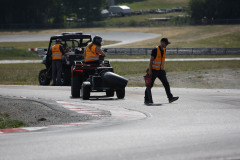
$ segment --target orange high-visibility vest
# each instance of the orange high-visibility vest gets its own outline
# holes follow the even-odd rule
[[[157,55],[155,59],[153,60],[152,69],[159,70],[164,70],[165,60],[166,51],[164,47],[163,49],[163,53],[164,52],[162,56],[159,46],[155,47],[157,48]]]
[[[99,60],[99,55],[100,54],[96,53],[96,49],[97,45],[93,44],[91,48],[91,50],[87,45],[86,49],[85,62],[88,62],[95,61]]]
[[[52,60],[62,60],[62,52],[60,50],[60,44],[55,44],[52,48]]]

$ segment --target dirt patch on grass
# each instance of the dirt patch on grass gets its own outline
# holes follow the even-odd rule
[[[213,70],[192,71],[180,72],[167,72],[167,77],[171,87],[184,88],[212,88],[233,89],[240,89],[240,69],[215,69]],[[132,86],[135,85],[140,86],[144,86],[144,84],[143,75],[137,74],[139,75],[124,76],[129,79],[129,81],[128,86]],[[154,85],[157,86],[162,86],[162,83],[158,80],[156,80]]]

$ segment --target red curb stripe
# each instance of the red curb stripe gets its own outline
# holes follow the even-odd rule
[[[4,133],[8,133],[21,132],[25,132],[29,130],[18,128],[9,128],[7,129],[0,129],[0,132]]]

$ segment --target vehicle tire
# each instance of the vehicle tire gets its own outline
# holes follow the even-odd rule
[[[71,80],[71,93],[73,98],[79,98],[80,96],[80,92],[82,83],[79,76],[77,75],[75,76],[73,76]]]
[[[91,86],[90,82],[83,82],[81,92],[82,90],[82,96],[83,100],[88,100],[90,97]]]
[[[114,95],[114,90],[106,90],[106,96],[109,97],[113,97]]]
[[[116,94],[118,98],[119,99],[123,99],[125,96],[125,88],[121,89],[116,90]]]
[[[68,79],[69,78],[66,72],[63,71],[61,74],[61,84],[59,85],[64,86],[70,85],[70,83]]]
[[[47,69],[43,69],[45,70],[41,70],[39,73],[39,84],[42,85],[49,85],[50,84],[50,80],[46,75]]]

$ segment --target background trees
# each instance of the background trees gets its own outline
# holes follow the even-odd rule
[[[189,6],[192,19],[197,20],[199,20],[203,18],[204,17],[218,19],[240,19],[240,1],[238,0],[190,0]]]
[[[107,8],[107,4],[108,0],[43,0],[39,1],[29,0],[1,0],[0,11],[0,28],[7,28],[11,25],[11,28],[42,28],[47,27],[52,28],[59,27],[63,27],[68,25],[72,27],[81,26],[91,26],[91,24],[98,24],[94,21],[101,21],[101,9]],[[210,20],[216,22],[216,20],[223,20],[220,23],[224,24],[229,23],[240,23],[240,20],[236,22],[236,19],[240,19],[240,0],[189,0],[189,8],[192,21],[199,21],[195,23],[199,24],[200,20]],[[143,1],[147,3],[149,2],[146,0],[115,0],[115,4],[131,3]]]
[[[0,11],[0,24],[19,24],[26,25],[33,24],[31,25],[39,24],[37,25],[52,24],[63,24],[66,20],[67,17],[72,17],[83,20],[87,22],[95,21],[101,19],[101,9],[105,7],[106,3],[106,0],[43,0],[39,1],[27,0],[1,0]]]

